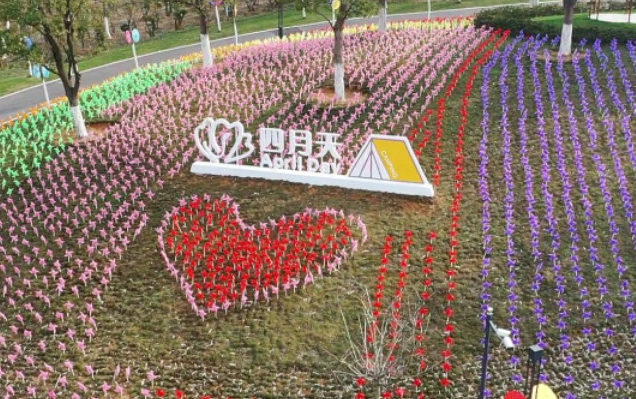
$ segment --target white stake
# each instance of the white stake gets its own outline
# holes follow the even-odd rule
[[[135,64],[136,68],[139,68],[139,65],[137,57],[135,45],[134,40],[132,43],[132,50]]]
[[[28,62],[28,66],[29,76],[32,77],[33,75],[32,69],[32,65],[30,61],[26,61]]]
[[[237,10],[236,3],[234,4],[233,17],[234,36],[234,39],[235,45],[238,45],[238,32],[236,22],[236,18]]]
[[[45,78],[42,76],[42,84],[45,96],[46,101],[48,106],[50,106],[50,101],[47,86]],[[42,74],[42,72],[40,73]]]
[[[105,32],[108,39],[112,39],[111,33],[110,30],[109,22],[108,17],[105,16],[104,19]]]
[[[218,7],[219,6],[215,5],[215,13],[216,17],[217,27],[218,32],[221,32],[221,24],[219,14]]]

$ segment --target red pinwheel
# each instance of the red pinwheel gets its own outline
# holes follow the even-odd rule
[[[272,296],[310,284],[326,270],[330,273],[338,269],[343,259],[347,258],[357,247],[358,240],[347,221],[355,217],[347,218],[334,210],[317,211],[309,210],[292,218],[282,218],[261,224],[261,229],[246,224],[239,216],[237,204],[226,198],[210,200],[195,197],[188,202],[184,202],[164,223],[172,228],[167,235],[159,234],[160,245],[172,254],[163,259],[174,259],[178,266],[167,263],[172,275],[183,275],[186,279],[182,286],[193,309],[203,319],[208,312],[227,311],[238,302],[242,307],[262,299],[269,301]]]
[[[518,391],[514,390],[506,393],[504,399],[526,399],[526,396],[522,393]]]

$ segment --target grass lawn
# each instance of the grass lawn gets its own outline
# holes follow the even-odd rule
[[[179,46],[195,43],[199,40],[199,31],[197,26],[192,26],[176,32],[172,31],[160,33],[154,38],[147,40],[143,39],[136,47],[138,56]],[[132,57],[130,46],[118,43],[111,48],[102,51],[98,54],[81,60],[79,66],[81,71]],[[240,17],[237,20],[239,34],[276,29],[277,25],[277,12],[270,12],[262,14]],[[36,80],[28,77],[22,71],[8,70],[3,72],[0,78],[0,96],[5,95],[36,84]],[[518,3],[518,0],[466,0],[460,3],[453,1],[433,1],[431,5],[432,10],[443,10],[455,8],[468,8],[472,7]],[[323,21],[320,15],[308,11],[307,18],[303,18],[301,11],[286,8],[284,16],[284,26],[291,26],[313,23]],[[398,14],[427,11],[427,2],[402,2],[389,4],[389,13]],[[210,27],[210,36],[211,40],[233,36],[232,24],[228,21],[222,21],[223,30],[219,33],[215,31],[215,22],[212,20]],[[329,15],[330,11],[324,10],[325,15]],[[113,35],[118,38],[118,31]]]
[[[619,28],[634,28],[636,32],[636,27],[634,24],[626,23],[614,23],[594,20],[589,18],[587,13],[583,13],[581,14],[577,14],[574,16],[573,25],[575,27],[587,28],[594,27],[607,27],[609,26]],[[533,19],[533,20],[542,22],[548,25],[551,25],[559,27],[563,24],[563,15],[555,15],[551,16],[539,17]],[[634,16],[634,17],[636,21],[636,16]]]
[[[24,69],[13,69],[3,70],[0,76],[0,96],[42,83],[40,80],[29,76],[26,68]],[[57,78],[53,75],[48,78],[48,80],[53,80]]]

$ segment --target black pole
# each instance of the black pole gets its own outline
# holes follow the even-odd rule
[[[278,35],[281,40],[283,37],[283,13],[282,0],[278,0]]]
[[[490,326],[493,313],[492,307],[488,307],[486,315],[485,332],[485,338],[484,349],[482,359],[482,365],[480,386],[479,395],[479,399],[484,399],[487,369],[488,357],[490,337],[490,333],[491,329]]]
[[[541,368],[544,351],[542,347],[538,345],[533,345],[528,348],[528,374],[526,378],[525,394],[528,398],[533,399],[534,393],[534,387],[540,382],[540,378]]]
[[[534,372],[534,365],[532,362],[532,356],[529,355],[528,358],[526,368],[527,366],[527,371],[526,378],[524,386],[524,393],[526,397],[530,397],[529,393],[532,386],[532,382],[534,378],[533,374]]]

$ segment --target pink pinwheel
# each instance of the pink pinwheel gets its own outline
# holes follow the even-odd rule
[[[68,372],[70,372],[73,376],[74,374],[74,363],[67,359],[67,360],[64,361],[64,365]]]
[[[94,379],[95,374],[95,370],[93,369],[92,365],[85,365],[86,372]]]
[[[56,337],[57,325],[53,323],[49,323],[48,326],[48,331],[53,332],[53,336],[54,338]]]
[[[41,381],[42,383],[46,383],[50,375],[50,373],[46,371],[42,370],[41,370],[38,375],[37,379]]]
[[[147,373],[147,378],[151,383],[152,386],[154,386],[154,381],[155,381],[157,377],[152,370]]]
[[[68,382],[65,375],[61,375],[56,383],[63,387],[62,388],[66,389],[67,385],[68,387]]]
[[[81,351],[84,356],[86,356],[86,348],[85,343],[83,340],[80,340],[76,341],[76,343],[77,349]]]

